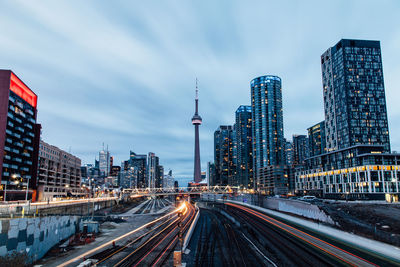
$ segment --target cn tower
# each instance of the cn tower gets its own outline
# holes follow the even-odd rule
[[[199,135],[199,125],[203,124],[202,123],[202,119],[200,115],[199,117],[198,110],[198,94],[197,77],[196,80],[196,86],[195,107],[195,113],[193,117],[192,118],[192,123],[195,127],[195,141],[194,162],[194,182],[197,183],[201,181],[201,169],[200,156]]]

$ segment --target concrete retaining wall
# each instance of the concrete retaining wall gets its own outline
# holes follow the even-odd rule
[[[7,219],[0,220],[0,256],[4,256],[9,253],[15,252],[26,252],[28,256],[28,261],[33,262],[43,257],[51,248],[62,240],[67,238],[74,234],[80,227],[80,218],[77,216],[48,216],[50,217],[34,218],[29,218]]]
[[[316,205],[302,201],[286,199],[272,198],[266,198],[263,202],[263,207],[270,209],[286,212],[302,216],[308,218],[331,224],[335,224],[333,220],[323,211]]]

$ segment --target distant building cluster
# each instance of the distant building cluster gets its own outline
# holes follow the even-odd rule
[[[171,169],[165,176],[164,171],[164,167],[160,165],[159,158],[155,153],[151,152],[147,154],[138,154],[130,150],[129,160],[122,161],[121,166],[112,165],[114,161],[109,151],[104,149],[99,152],[99,160],[95,160],[95,164],[87,164],[81,167],[82,177],[82,182],[83,186],[90,189],[91,194],[97,196],[105,192],[113,190],[119,190],[137,188],[172,188],[174,185],[174,180]],[[108,168],[110,171],[106,172]]]
[[[293,193],[300,194],[311,194],[329,198],[346,199],[385,199],[389,201],[397,201],[400,193],[399,168],[400,154],[391,153],[390,144],[380,42],[376,41],[342,39],[334,46],[328,49],[321,57],[323,98],[325,114],[325,120],[309,127],[306,134],[296,134],[289,140],[284,139],[281,79],[277,76],[267,75],[255,78],[250,83],[251,105],[238,107],[234,125],[220,125],[214,134],[214,162],[209,162],[207,169],[210,184],[239,186],[245,189],[252,189],[270,195],[276,195]]]

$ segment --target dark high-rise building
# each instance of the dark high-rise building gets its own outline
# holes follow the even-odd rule
[[[281,165],[285,163],[284,153],[285,147],[284,139],[283,122],[282,99],[281,79],[276,76],[267,75],[255,78],[251,82],[251,101],[252,113],[253,161],[253,169],[255,174],[256,186],[259,182],[259,169],[269,165]]]
[[[335,46],[328,49],[321,57],[324,96],[326,153],[319,154],[306,158],[303,169],[297,169],[295,175],[295,187],[297,192],[317,195],[330,198],[349,199],[378,199],[390,201],[398,201],[400,194],[400,183],[397,178],[400,174],[399,162],[400,154],[390,152],[390,145],[385,97],[380,44],[379,41],[349,40],[345,39],[338,42]],[[318,136],[318,130],[314,133]]]
[[[201,180],[201,168],[200,155],[199,134],[199,127],[202,123],[202,119],[200,115],[198,113],[198,95],[197,78],[196,80],[196,87],[195,108],[195,113],[193,117],[192,118],[192,123],[195,127],[195,139],[194,160],[194,182],[198,184]]]
[[[253,169],[252,146],[252,113],[251,106],[247,106],[241,105],[236,111],[235,135],[236,145],[236,170],[237,184],[242,187],[247,188],[254,188]]]
[[[383,75],[380,41],[354,40],[342,39],[334,46],[330,48],[321,56],[323,91],[324,98],[326,141],[327,151],[331,151],[345,148],[360,144],[383,145],[386,152],[390,152],[390,144]]]
[[[214,132],[214,153],[215,175],[215,182],[211,185],[227,185],[233,182],[236,172],[236,168],[233,162],[233,126],[221,126]]]
[[[155,186],[157,188],[161,188],[163,187],[164,171],[164,167],[162,165],[158,165],[157,169],[157,173],[156,177]]]
[[[215,168],[215,164],[211,162],[208,162],[207,167],[207,181],[209,185],[215,185],[215,179],[216,173]]]
[[[132,167],[136,169],[137,171],[137,180],[136,184],[138,188],[145,188],[147,185],[147,156],[145,155],[140,155],[130,151],[130,158],[128,162],[128,166],[129,168]],[[127,166],[123,166],[126,167],[127,167]]]
[[[147,187],[152,188],[156,188],[156,182],[158,175],[159,162],[159,158],[153,152],[149,152],[148,155],[148,174],[147,179],[148,179],[146,188]]]
[[[300,165],[304,164],[304,160],[308,157],[308,140],[306,135],[293,135],[293,165]]]
[[[288,165],[292,165],[293,163],[293,146],[292,142],[286,140],[286,139],[284,140],[285,144],[285,164]]]
[[[36,124],[37,110],[37,95],[10,70],[0,70],[0,179],[1,183],[0,188],[0,200],[21,200],[26,198],[26,192],[28,192],[27,198],[35,200],[35,195],[37,187],[37,173],[40,133],[40,125]]]
[[[309,155],[310,157],[322,154],[326,152],[326,148],[325,127],[325,121],[316,124],[307,129],[308,133],[308,143]]]

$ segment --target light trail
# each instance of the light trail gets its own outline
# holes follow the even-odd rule
[[[161,260],[164,255],[168,250],[171,246],[173,243],[174,245],[174,243],[178,237],[179,236],[175,236],[175,237],[165,250],[163,252],[159,258],[157,260],[152,266],[156,266],[157,263]]]
[[[185,207],[181,205],[181,206],[174,211],[171,212],[157,219],[145,224],[140,227],[133,230],[117,238],[103,244],[97,247],[78,256],[59,265],[57,266],[62,267],[63,267],[68,265],[87,256],[92,254],[97,251],[118,241],[128,236],[137,232],[142,229],[155,223],[173,214],[178,212]]]
[[[96,262],[94,266],[96,266],[101,263],[113,256],[121,251],[125,249],[129,246],[135,243],[139,240],[161,227],[167,223],[175,217],[177,216],[175,215],[161,224],[147,232],[142,235],[138,237],[134,240],[125,245],[114,252],[106,257],[97,262]]]
[[[132,252],[116,264],[113,266],[118,266],[128,259],[134,254],[141,249],[146,245],[154,238],[159,235],[175,223],[180,219],[178,218],[175,220],[166,227],[160,232],[158,233],[150,239],[137,248]],[[141,262],[145,257],[146,259],[147,255],[157,247],[161,241],[156,245],[138,262]],[[184,202],[178,209],[178,211],[185,208],[187,209],[187,207]],[[179,226],[175,226],[162,240],[162,241],[171,233]]]
[[[175,236],[175,237],[170,243],[167,248],[165,248],[163,252],[158,258],[154,264],[151,266],[154,266],[161,260],[164,255],[175,241],[178,237],[179,236]],[[183,228],[183,232],[185,232],[189,223],[190,223],[193,218],[195,214],[195,210],[192,205],[189,204],[189,207],[193,212],[190,218],[186,223]]]
[[[320,239],[300,230],[266,215],[257,211],[238,205],[230,203],[224,203],[227,205],[235,207],[245,211],[252,214],[257,217],[269,223],[290,234],[295,236],[300,239],[325,252],[352,266],[358,266],[354,264],[332,252],[325,249],[313,242],[304,238],[286,228],[289,228],[304,235],[308,236],[311,240],[315,240],[323,243],[327,245],[332,248],[339,250],[366,263],[375,266],[379,266],[371,262],[349,252]],[[283,227],[278,224],[280,224],[286,227]]]

